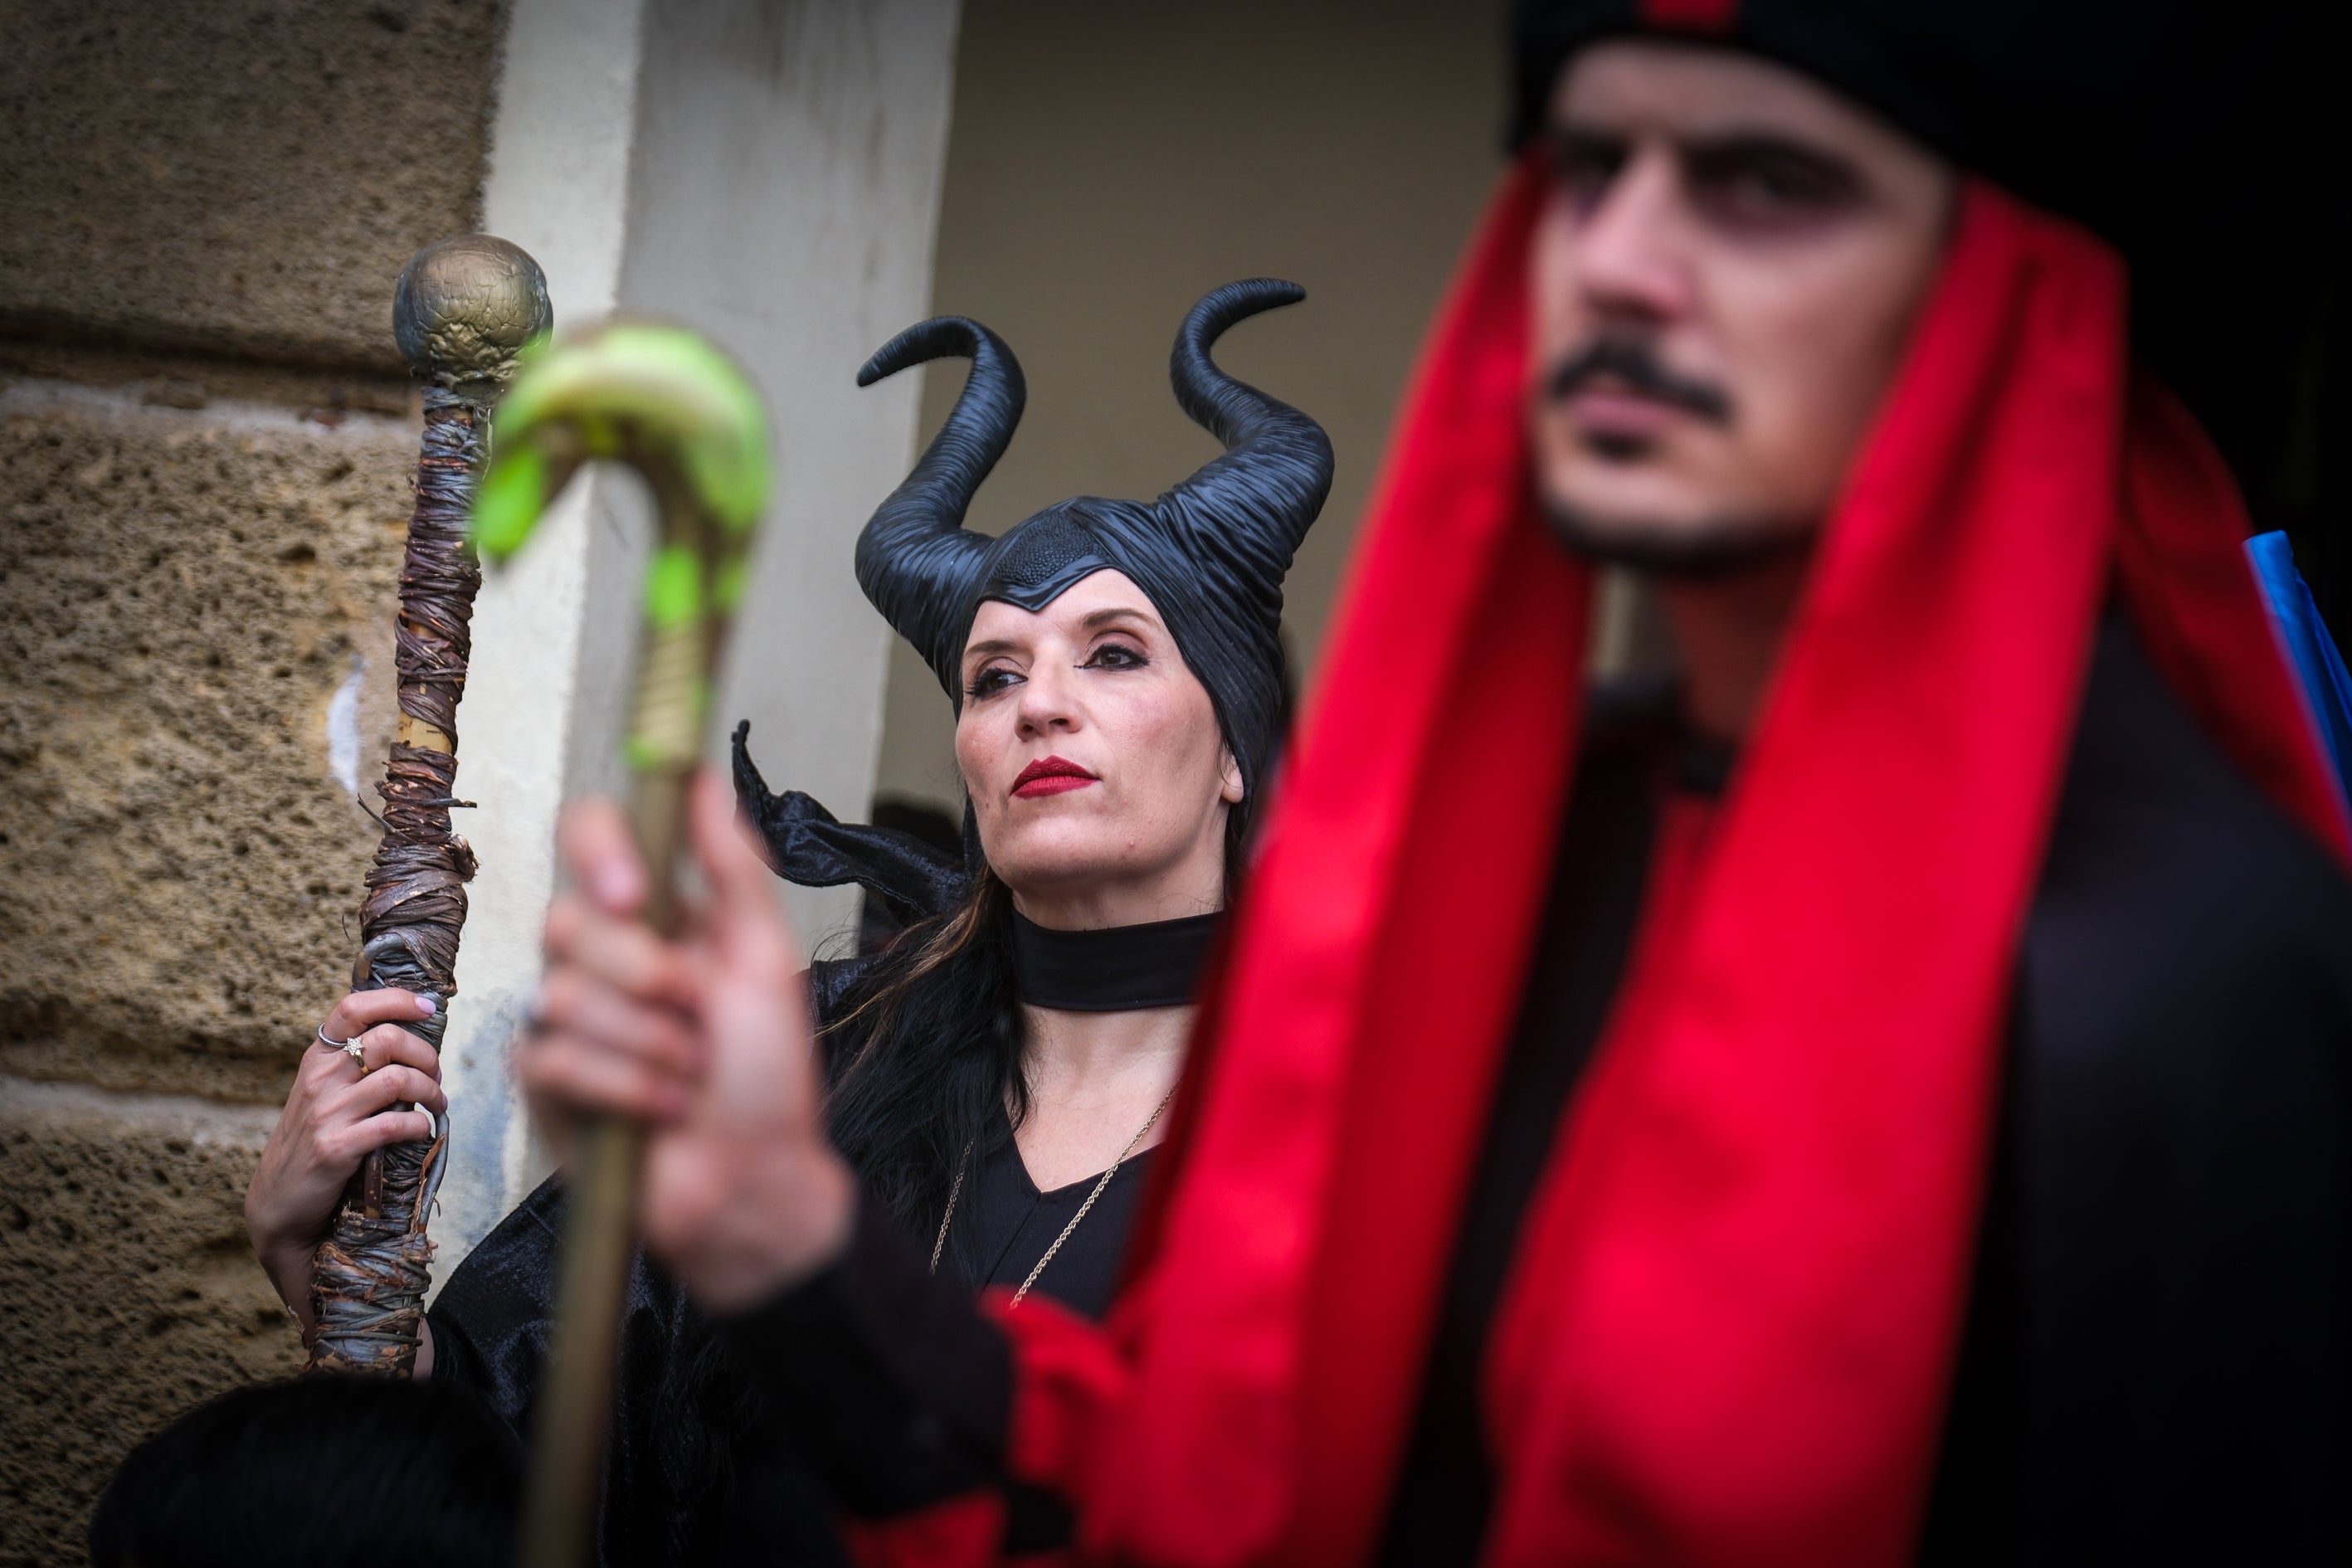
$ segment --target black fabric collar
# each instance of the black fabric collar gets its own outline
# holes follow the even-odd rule
[[[1217,918],[1214,914],[1128,926],[1086,931],[1060,931],[1040,926],[1013,910],[1014,958],[1021,1000],[1034,1006],[1069,1012],[1116,1012],[1191,1005]]]

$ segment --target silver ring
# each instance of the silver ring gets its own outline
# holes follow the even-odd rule
[[[320,1043],[351,1057],[352,1060],[360,1066],[364,1074],[366,1068],[362,1044],[359,1036],[345,1041],[337,1041],[325,1035],[323,1022],[318,1026],[317,1037]]]

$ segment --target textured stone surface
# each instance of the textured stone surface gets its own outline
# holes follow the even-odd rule
[[[184,1100],[107,1096],[84,1089],[0,1079],[0,1301],[6,1302],[8,1349],[0,1358],[0,1566],[80,1563],[89,1509],[128,1449],[166,1420],[227,1388],[299,1371],[299,1341],[246,1246],[240,1210],[242,1192],[273,1119],[272,1111]]]
[[[371,806],[389,731],[390,621],[416,447],[407,422],[362,416],[332,427],[252,406],[155,407],[112,396],[20,382],[0,393],[0,1070],[123,1089],[277,1102],[292,1058],[350,971],[362,876],[379,830],[330,772],[328,710],[361,659],[357,774]]]
[[[133,1443],[208,1395],[299,1368],[300,1346],[245,1243],[240,1199],[298,1051],[350,971],[362,876],[379,830],[334,773],[329,715],[341,715],[345,763],[371,805],[391,729],[391,615],[415,455],[415,421],[389,320],[394,278],[418,247],[477,227],[505,6],[501,0],[0,1],[0,1294],[10,1332],[0,1363],[0,1566],[80,1562],[89,1506]]]
[[[375,4],[152,4],[151,0],[0,0],[0,323],[178,348],[399,371],[388,318],[391,281],[421,245],[476,227],[502,9],[494,0],[387,0]]]
[[[194,353],[167,352],[146,346],[116,347],[83,342],[0,335],[0,380],[59,380],[118,389],[132,399],[159,406],[197,408],[215,400],[265,403],[330,421],[358,411],[401,416],[409,408],[414,394],[407,376],[334,368],[303,367]]]

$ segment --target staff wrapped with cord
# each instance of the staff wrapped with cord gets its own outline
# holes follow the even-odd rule
[[[383,833],[366,877],[353,990],[399,987],[433,997],[436,1013],[402,1025],[438,1050],[446,1023],[474,853],[452,827],[457,741],[457,712],[467,675],[472,607],[481,574],[465,534],[493,408],[513,375],[519,353],[549,331],[551,316],[543,274],[530,256],[505,240],[477,233],[442,241],[418,251],[400,274],[392,314],[395,338],[424,395],[424,427],[395,624],[397,727],[382,784]],[[446,1158],[449,1128],[445,1119],[431,1138],[370,1152],[348,1188],[313,1266],[311,1295],[316,1324],[306,1371],[409,1375],[416,1352],[434,1247],[425,1231]]]

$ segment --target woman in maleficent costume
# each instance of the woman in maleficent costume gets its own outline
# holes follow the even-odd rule
[[[971,357],[971,377],[944,428],[861,534],[856,572],[867,597],[929,662],[957,707],[956,750],[969,800],[964,864],[905,835],[837,823],[806,795],[770,794],[736,731],[736,787],[778,873],[802,885],[860,884],[907,928],[878,955],[814,963],[808,980],[828,1058],[830,1127],[866,1185],[940,1269],[1098,1316],[1107,1306],[1149,1154],[1177,1079],[1209,930],[1240,871],[1248,826],[1284,726],[1281,580],[1331,480],[1330,446],[1312,419],[1220,372],[1209,349],[1233,322],[1304,297],[1295,285],[1258,279],[1217,289],[1188,313],[1171,359],[1178,401],[1227,451],[1152,504],[1080,497],[1044,510],[994,540],[961,528],[970,498],[1009,444],[1025,397],[1021,370],[1002,340],[971,320],[940,317],[900,333],[860,371],[860,384],[950,353]],[[790,1455],[770,1439],[714,1339],[675,1286],[639,1259],[630,1284],[619,1398],[602,1500],[601,1560],[634,1563],[699,1561],[751,1542],[774,1561],[834,1558],[824,1509]],[[467,1258],[432,1309],[418,1374],[464,1381],[525,1432],[547,1338],[562,1194],[560,1175],[537,1190]],[[333,1084],[298,1083],[286,1117],[309,1133],[257,1178],[254,1242],[289,1305],[304,1313],[310,1257],[363,1145],[414,1131],[357,1090],[355,1068]],[[326,1019],[325,1035],[397,1051],[415,1075],[434,1074],[429,1050],[388,1022],[415,1014],[405,992],[348,995]],[[545,1020],[628,1005],[616,996],[555,991],[541,999]]]

